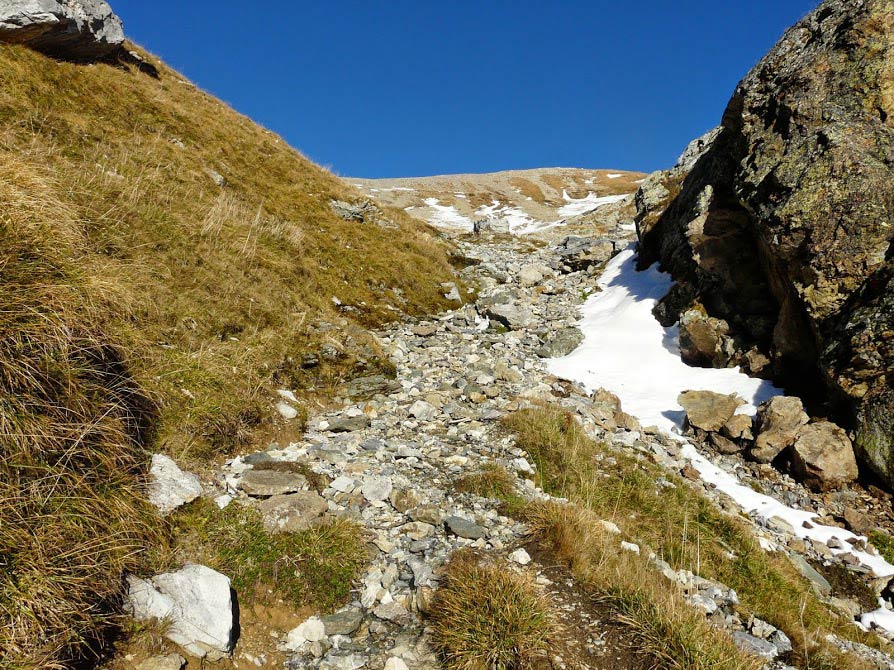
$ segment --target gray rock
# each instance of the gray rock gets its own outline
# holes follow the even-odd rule
[[[239,488],[249,495],[255,497],[266,497],[296,492],[307,486],[307,481],[305,477],[298,473],[269,470],[256,470],[252,469],[244,473],[238,484]]]
[[[213,661],[223,659],[231,653],[236,635],[230,580],[225,576],[205,566],[190,564],[175,572],[161,574],[148,581],[129,575],[128,608],[137,621],[159,620],[168,622],[164,636],[182,647],[188,654]]]
[[[167,514],[186,503],[190,502],[202,494],[202,489],[199,479],[195,474],[183,472],[170,457],[159,454],[152,455],[150,470],[150,480],[148,490],[148,499],[163,515]]]
[[[373,614],[377,617],[381,619],[397,623],[406,621],[409,617],[409,613],[399,602],[393,601],[386,604],[381,604],[373,609]]]
[[[576,349],[583,341],[584,337],[582,331],[576,327],[565,327],[548,336],[546,341],[537,351],[537,355],[542,358],[556,358],[568,355]]]
[[[479,539],[486,536],[486,529],[466,519],[456,516],[450,516],[445,519],[445,524],[448,530],[456,536],[468,539]]]
[[[814,568],[799,554],[793,553],[790,557],[794,565],[803,576],[810,581],[813,588],[819,595],[828,596],[831,594],[832,590],[831,584]]]
[[[603,238],[595,238],[572,236],[567,236],[556,250],[563,263],[572,270],[577,271],[586,270],[592,266],[597,266],[611,259],[617,251],[617,247],[613,241]]]
[[[735,631],[732,635],[733,641],[739,649],[749,654],[766,659],[774,659],[779,655],[779,651],[775,645],[767,641],[741,631]]]
[[[335,433],[352,432],[365,429],[371,425],[371,421],[369,417],[364,414],[356,416],[341,415],[328,420],[328,430]]]
[[[261,502],[259,506],[265,530],[270,533],[283,532],[299,532],[323,521],[323,516],[327,510],[327,504],[324,498],[314,491],[303,491],[287,495],[275,495]]]
[[[360,626],[363,620],[363,614],[360,610],[354,609],[347,609],[321,618],[325,627],[325,632],[327,636],[338,635],[350,635],[356,631]]]
[[[485,315],[490,319],[512,330],[520,330],[526,328],[534,322],[534,316],[531,310],[516,303],[511,303],[507,304],[497,304],[487,308]]]
[[[121,21],[105,0],[0,0],[0,42],[20,43],[53,56],[76,60],[90,60],[100,58],[119,50],[125,38]]]

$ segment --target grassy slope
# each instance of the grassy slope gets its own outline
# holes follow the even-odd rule
[[[352,198],[345,185],[270,134],[161,66],[158,80],[125,66],[64,64],[19,47],[0,46],[0,467],[0,655],[3,667],[50,667],[99,634],[120,588],[119,571],[135,568],[143,545],[155,540],[157,521],[138,496],[147,445],[195,462],[244,443],[269,414],[274,388],[323,389],[347,375],[382,367],[363,328],[401,313],[434,311],[443,305],[439,282],[452,278],[445,250],[424,227],[398,212],[387,212],[400,229],[341,221],[329,209],[330,198]],[[300,362],[326,345],[334,354],[309,371]],[[228,185],[219,188],[205,169],[224,174]],[[352,309],[337,311],[333,296]]]
[[[533,459],[547,492],[568,498],[577,508],[537,508],[528,511],[530,524],[541,530],[559,555],[571,562],[579,578],[614,606],[622,619],[639,629],[644,646],[663,658],[662,667],[699,668],[746,667],[720,661],[729,652],[715,635],[711,636],[689,615],[689,608],[670,602],[666,583],[652,571],[631,564],[629,556],[618,562],[617,538],[606,544],[598,519],[615,520],[629,539],[650,548],[677,569],[688,569],[732,587],[739,596],[742,612],[763,618],[788,634],[795,647],[794,662],[802,668],[832,668],[860,670],[864,667],[858,659],[839,655],[824,637],[829,632],[864,643],[878,644],[876,637],[859,631],[852,623],[817,600],[804,579],[783,555],[764,553],[745,524],[734,517],[720,513],[713,504],[684,482],[676,479],[674,488],[656,486],[656,480],[666,475],[659,466],[612,451],[588,438],[572,415],[554,407],[519,412],[508,419],[507,427],[517,435],[517,442]]]

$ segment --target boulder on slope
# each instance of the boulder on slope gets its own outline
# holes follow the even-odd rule
[[[770,463],[783,451],[794,443],[802,426],[808,424],[809,418],[804,411],[803,404],[799,398],[792,396],[777,396],[764,403],[758,408],[757,419],[758,432],[755,441],[748,454],[755,461],[761,463]]]
[[[721,127],[689,161],[687,175],[679,169],[647,178],[636,198],[641,264],[659,262],[677,281],[688,285],[711,317],[725,320],[743,347],[755,347],[771,361],[767,371],[781,385],[825,403],[821,413],[837,415],[856,431],[855,447],[861,460],[894,486],[894,395],[890,382],[894,356],[894,258],[890,252],[894,234],[894,84],[894,5],[888,0],[826,0],[781,38],[768,55],[739,83],[723,115]]]
[[[0,0],[0,42],[19,43],[54,56],[75,60],[91,60],[103,57],[119,50],[125,39],[121,20],[105,0]]]
[[[858,476],[858,469],[851,442],[844,430],[835,424],[827,421],[821,421],[801,427],[792,449],[792,461],[791,466],[793,475],[814,490],[823,491],[837,489],[856,480]]]
[[[746,402],[734,394],[727,395],[705,390],[688,390],[679,395],[678,402],[686,412],[688,421],[691,426],[709,432],[718,432],[733,416],[737,408]]]
[[[238,633],[229,578],[205,566],[189,564],[177,571],[158,575],[148,580],[129,575],[128,608],[137,621],[155,620],[167,622],[165,637],[182,647],[190,655],[212,661],[220,660],[231,653]]]

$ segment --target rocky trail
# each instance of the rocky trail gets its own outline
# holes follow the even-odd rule
[[[605,610],[592,605],[561,566],[529,543],[527,527],[504,514],[500,501],[458,491],[457,482],[496,466],[512,474],[516,494],[527,501],[550,498],[536,484],[536,466],[500,422],[518,409],[551,402],[573,413],[589,435],[620,453],[656,462],[700,489],[721,508],[740,517],[741,507],[693,467],[693,448],[657,428],[642,428],[609,393],[590,394],[581,386],[549,373],[550,361],[574,351],[584,338],[576,326],[584,298],[595,291],[597,279],[606,262],[633,240],[629,225],[612,225],[602,239],[512,237],[501,235],[461,236],[455,240],[466,259],[463,280],[480,288],[476,300],[427,321],[400,323],[375,334],[396,368],[395,380],[354,381],[354,395],[336,401],[341,405],[310,419],[307,432],[295,443],[270,445],[267,450],[229,460],[214,484],[217,504],[257,506],[269,531],[299,531],[332,516],[354,520],[367,532],[374,556],[348,606],[333,615],[308,618],[292,629],[244,636],[235,647],[234,666],[320,668],[330,670],[439,668],[426,618],[445,566],[458,549],[482,550],[513,572],[526,573],[551,597],[559,617],[575,634],[561,646],[565,652],[545,661],[553,668],[646,668],[646,661],[631,653],[625,630]],[[746,462],[739,454],[721,455],[700,445],[703,455],[746,486],[838,525],[836,519],[863,519],[864,524],[892,524],[875,510],[889,505],[860,489],[820,497],[769,466]],[[676,583],[714,624],[728,630],[738,645],[778,668],[792,647],[787,635],[762,620],[738,615],[736,593],[726,586],[671,567],[653,555],[656,579]],[[752,514],[750,521],[763,548],[787,552],[820,594],[857,618],[865,607],[832,591],[832,585],[807,561],[833,563],[860,574],[868,572],[852,555],[800,537],[786,521]],[[894,662],[879,652],[841,640],[838,645],[868,657],[876,668],[894,668]],[[291,393],[283,390],[277,406],[285,420],[294,416]],[[621,532],[612,519],[606,519],[628,551],[647,553]],[[131,590],[137,616],[148,612]],[[875,552],[858,540],[858,549]],[[659,479],[655,487],[674,485]]]

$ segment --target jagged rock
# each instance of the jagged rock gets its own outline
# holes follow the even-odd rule
[[[190,564],[175,572],[160,574],[150,580],[129,576],[128,606],[132,615],[139,621],[157,620],[166,622],[165,637],[182,647],[190,655],[214,661],[224,658],[231,653],[237,632],[231,596],[230,581],[227,577],[205,566]]]
[[[703,390],[689,390],[680,394],[677,400],[686,412],[688,421],[690,425],[708,432],[718,432],[731,419],[737,408],[746,402],[734,394],[727,395]]]
[[[746,441],[753,440],[753,420],[751,416],[740,414],[731,417],[721,429],[721,433],[726,437],[732,440],[741,440]]]
[[[676,182],[679,193],[656,198],[647,193],[648,179],[636,200],[642,264],[658,260],[679,281],[690,284],[710,316],[725,319],[746,348],[770,355],[773,378],[795,391],[824,392],[835,414],[845,417],[856,433],[855,447],[860,458],[891,485],[894,480],[894,402],[889,375],[894,366],[894,290],[894,260],[890,252],[894,214],[894,91],[894,8],[889,0],[826,0],[785,35],[737,87],[723,115],[722,126],[707,150],[693,161],[688,176]]]
[[[679,324],[679,337],[681,357],[687,364],[702,367],[727,367],[735,351],[731,348],[732,342],[729,336],[729,324],[723,320],[710,317],[700,310],[692,309],[687,311],[681,316]]]
[[[262,501],[258,508],[261,513],[264,527],[266,531],[271,533],[284,532],[298,532],[322,522],[323,516],[327,510],[327,504],[324,498],[314,491],[303,491],[286,495],[275,495]]]
[[[479,539],[486,536],[486,530],[483,526],[478,525],[473,522],[458,516],[450,516],[445,519],[445,524],[448,530],[456,536],[468,539]]]
[[[810,581],[812,586],[817,593],[823,596],[829,596],[832,591],[831,585],[826,578],[822,575],[806,560],[799,554],[793,553],[790,557],[794,565],[803,576]]]
[[[0,42],[20,43],[54,56],[76,60],[90,60],[100,58],[119,50],[124,41],[124,34],[121,21],[105,0],[0,0]]]
[[[388,499],[393,489],[392,480],[388,477],[378,476],[380,477],[370,477],[365,480],[361,487],[361,493],[368,502],[381,502]]]
[[[586,270],[590,267],[600,265],[611,259],[617,251],[615,243],[608,239],[571,236],[567,236],[557,249],[557,253],[566,267],[574,271]]]
[[[534,321],[534,316],[530,309],[515,303],[509,303],[505,304],[497,304],[488,308],[485,313],[488,318],[512,330],[519,330],[527,328]]]
[[[260,470],[253,469],[245,472],[239,482],[238,487],[250,496],[261,497],[267,497],[296,492],[307,486],[307,481],[305,477],[298,473],[262,469]]]
[[[745,444],[731,440],[718,433],[709,433],[709,440],[714,449],[719,453],[724,454],[734,454],[739,453],[745,449]]]
[[[809,422],[809,418],[803,408],[801,400],[793,396],[777,396],[764,403],[758,408],[757,419],[758,430],[754,446],[749,451],[749,456],[754,460],[760,463],[768,463],[775,459],[781,452],[793,444],[801,427]]]
[[[858,470],[851,442],[844,430],[835,424],[827,421],[822,421],[802,426],[792,447],[792,471],[794,476],[815,490],[826,491],[839,488],[856,480],[858,475]]]
[[[163,515],[199,497],[203,491],[198,477],[194,474],[182,471],[172,459],[161,454],[153,454],[149,471],[150,479],[148,490],[148,499]]]
[[[336,433],[358,431],[368,427],[371,423],[370,418],[364,414],[361,414],[356,416],[340,415],[329,420],[328,425],[328,431]]]
[[[735,631],[732,635],[733,641],[740,650],[758,657],[766,659],[774,659],[780,654],[776,646],[770,642],[757,637],[743,631]]]
[[[583,341],[584,337],[582,331],[576,327],[567,327],[558,330],[548,336],[546,342],[537,350],[537,355],[543,358],[558,358],[569,354],[575,350]]]

